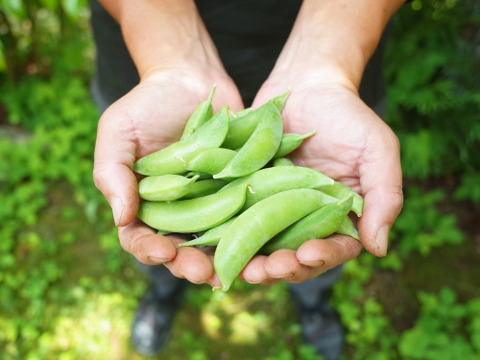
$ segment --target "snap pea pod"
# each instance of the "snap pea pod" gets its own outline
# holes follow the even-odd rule
[[[222,236],[217,246],[214,257],[214,268],[221,282],[223,291],[227,291],[245,266],[263,245],[274,236],[285,228],[323,205],[325,198],[321,192],[311,189],[293,189],[273,195],[257,203],[239,215],[230,225],[227,230]]]
[[[274,98],[265,104],[258,108],[250,111],[238,117],[232,117],[228,133],[222,146],[225,148],[236,150],[242,147],[248,140],[265,114],[263,108],[273,105],[278,109],[279,113],[281,113],[289,93],[289,91]]]
[[[347,216],[345,216],[336,232],[336,233],[350,236],[358,240],[360,240],[358,232],[353,223],[351,219]]]
[[[317,131],[313,131],[305,134],[287,133],[283,134],[281,142],[279,147],[273,158],[274,159],[282,157],[290,153],[298,148],[306,138],[313,136]]]
[[[232,116],[233,117],[232,121],[244,116],[250,113],[253,109],[250,107],[243,109],[235,112]]]
[[[351,195],[349,198],[331,203],[325,205],[293,224],[271,239],[260,251],[263,254],[270,254],[275,251],[281,249],[291,249],[295,250],[306,241],[313,239],[322,239],[327,236],[332,234],[337,230],[345,216],[350,211],[353,200]]]
[[[190,185],[196,181],[199,177],[198,175],[191,178],[189,178],[179,175],[169,175],[152,176],[146,177],[141,180],[138,185],[139,195],[142,199],[152,201],[169,201],[176,200],[184,196],[188,193]]]
[[[206,231],[204,234],[197,238],[177,245],[180,247],[189,246],[217,246],[221,237],[227,230],[230,225],[237,217],[236,215],[230,219]]]
[[[153,175],[180,174],[185,172],[185,167],[188,161],[199,152],[205,149],[219,147],[223,142],[228,131],[229,121],[228,107],[225,106],[207,122],[191,135],[185,139],[174,143],[156,152],[150,154],[137,160],[134,164],[134,171],[143,175]]]
[[[140,203],[137,215],[138,218],[151,227],[158,230],[181,233],[193,233],[206,230],[223,222],[234,216],[243,205],[245,200],[246,191],[246,187],[238,186],[225,191],[216,193],[202,197],[184,200],[180,200],[169,202],[144,202]]]
[[[186,167],[187,170],[201,172],[209,174],[216,174],[223,170],[223,169],[236,154],[234,150],[223,148],[210,148],[212,149],[207,149],[200,152],[189,161]]]
[[[290,94],[291,90],[288,90],[282,94],[275,97],[271,99],[271,100],[275,106],[276,106],[280,113],[282,112],[285,105],[287,99]]]
[[[248,185],[250,191],[247,192],[246,200],[244,205],[242,211],[248,208],[259,201],[279,192],[293,189],[306,188],[321,188],[334,182],[332,179],[313,169],[299,166],[286,166],[282,167],[275,167],[265,168],[258,171],[251,175],[234,180],[219,191],[224,191],[232,187]],[[323,194],[325,201],[336,201],[333,197]]]
[[[187,177],[192,177],[199,176],[199,179],[202,180],[212,179],[212,175],[211,174],[195,171],[190,171],[184,175]]]
[[[235,155],[222,171],[214,175],[213,178],[232,178],[244,176],[252,173],[260,169],[268,163],[276,152],[280,143],[283,131],[283,122],[280,113],[275,105],[271,101],[261,108],[261,112],[262,116],[260,121],[252,134],[244,145],[239,149]]]
[[[207,100],[198,105],[187,121],[185,125],[184,130],[182,134],[181,139],[185,139],[192,134],[207,121],[212,117],[213,113],[213,108],[211,104],[216,89],[216,85],[214,85]]]
[[[285,166],[295,166],[291,159],[285,157],[281,157],[273,160],[272,166],[274,167]]]
[[[353,199],[352,211],[356,213],[359,218],[362,214],[364,202],[362,197],[351,189],[351,188],[344,184],[337,181],[335,181],[334,184],[328,186],[322,187],[322,191],[331,196],[338,199],[343,199],[347,198],[352,195]]]
[[[188,199],[193,198],[200,197],[212,194],[218,191],[225,186],[228,182],[224,180],[218,179],[207,179],[203,180],[196,181],[188,186],[187,193],[180,199]]]

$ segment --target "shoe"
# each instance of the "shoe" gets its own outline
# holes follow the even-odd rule
[[[294,296],[291,297],[297,310],[298,318],[302,328],[302,338],[305,343],[311,345],[315,348],[317,354],[322,356],[326,360],[338,360],[342,353],[344,346],[344,339],[345,333],[338,314],[334,308],[328,304],[328,297],[323,297],[322,301],[312,307],[308,307],[303,304]]]
[[[166,302],[158,299],[153,290],[149,290],[140,301],[131,330],[131,341],[136,350],[143,355],[153,355],[159,352],[166,344],[170,336],[174,317],[178,309],[178,302],[174,301]]]

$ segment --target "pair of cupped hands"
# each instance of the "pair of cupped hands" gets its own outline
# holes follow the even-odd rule
[[[342,235],[332,235],[327,238],[307,241],[297,250],[278,250],[269,256],[257,255],[246,266],[240,274],[241,280],[251,283],[272,284],[282,280],[294,283],[306,281],[358,256],[363,248],[375,256],[386,256],[389,231],[403,205],[399,146],[397,138],[390,128],[360,99],[355,88],[342,81],[323,81],[322,77],[307,71],[294,72],[271,74],[256,95],[252,107],[257,108],[274,97],[291,90],[282,113],[285,132],[304,133],[316,130],[316,134],[305,141],[291,156],[295,164],[315,169],[349,186],[364,197],[364,211],[357,224],[361,241]],[[94,182],[111,206],[115,223],[118,227],[121,246],[143,263],[153,265],[164,264],[175,277],[184,278],[193,283],[207,283],[214,287],[221,287],[220,282],[214,271],[212,252],[190,247],[176,247],[183,239],[172,236],[161,236],[136,218],[139,201],[137,176],[132,170],[134,160],[165,147],[179,139],[186,121],[197,105],[206,99],[214,84],[217,84],[212,106],[215,112],[226,104],[234,112],[244,108],[240,93],[231,78],[223,71],[201,71],[184,68],[160,69],[145,75],[137,86],[107,109],[100,118],[95,151]]]

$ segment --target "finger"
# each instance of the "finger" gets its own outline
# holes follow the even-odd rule
[[[130,253],[138,259],[142,263],[150,265],[158,265],[173,260],[177,253],[175,245],[166,237],[155,234],[154,230],[137,220],[136,220],[124,227],[119,227],[119,237],[120,243],[124,250]]]
[[[312,268],[304,265],[300,264],[296,256],[296,251],[287,249],[283,249],[273,252],[267,259],[265,266],[266,271],[270,277],[293,283],[298,283],[308,280],[312,275]]]
[[[191,282],[196,284],[207,283],[211,281],[215,282],[213,263],[211,259],[203,252],[198,249],[191,247],[183,247],[177,249],[177,256],[172,260],[164,264],[171,272],[175,276],[179,278],[184,278]]]
[[[319,271],[323,272],[355,258],[360,254],[362,247],[361,243],[357,240],[349,236],[341,235],[332,235],[325,239],[318,239],[310,240],[301,245],[296,252],[296,256],[300,264],[315,268]]]
[[[252,258],[239,275],[239,278],[243,281],[254,284],[258,284],[269,285],[273,284],[279,281],[278,279],[274,279],[269,276],[265,269],[265,265],[267,260],[267,256],[257,255]]]
[[[125,226],[134,220],[137,212],[139,199],[138,194],[137,181],[135,176],[131,169],[135,160],[135,145],[133,139],[127,138],[131,132],[126,129],[119,129],[114,126],[116,124],[111,119],[112,114],[107,111],[99,122],[95,152],[93,176],[96,187],[100,190],[111,206],[115,223],[118,226]]]
[[[386,256],[388,245],[388,234],[393,224],[400,212],[403,204],[402,181],[402,176],[400,160],[400,151],[397,137],[393,133],[389,136],[383,137],[383,141],[376,142],[365,156],[365,161],[361,164],[359,169],[361,186],[364,197],[364,207],[362,216],[359,220],[358,224],[360,237],[365,248],[374,255],[379,256]],[[369,142],[376,141],[376,138]]]

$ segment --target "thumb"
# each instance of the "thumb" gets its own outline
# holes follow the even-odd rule
[[[100,121],[98,127],[93,174],[94,181],[96,186],[102,193],[111,206],[113,214],[114,220],[116,226],[124,226],[130,223],[135,219],[138,208],[139,201],[137,180],[132,170],[133,163],[135,160],[135,146],[133,141],[128,138],[128,134],[120,134],[121,130],[115,130],[115,127],[111,127],[108,118],[104,117]]]
[[[358,225],[360,238],[364,247],[372,254],[378,256],[385,256],[387,253],[389,232],[392,226],[400,212],[403,204],[402,181],[402,175],[400,161],[400,153],[398,140],[392,132],[390,136],[383,137],[383,141],[376,142],[373,150],[368,151],[364,161],[360,167],[360,179],[362,191],[364,195],[364,207],[362,216],[359,220]]]

